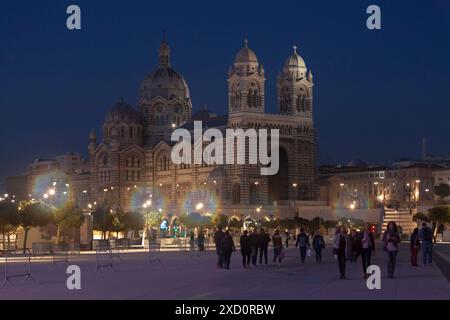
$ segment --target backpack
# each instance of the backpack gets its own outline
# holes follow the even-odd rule
[[[432,233],[430,228],[428,227],[427,226],[424,230],[423,240],[426,241],[432,241]]]

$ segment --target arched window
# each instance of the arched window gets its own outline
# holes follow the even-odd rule
[[[301,87],[300,92],[297,98],[297,111],[304,112],[308,111],[307,110],[307,95],[306,91],[302,88]]]
[[[258,183],[258,185],[252,184],[249,189],[249,196],[250,204],[260,204],[260,188]]]
[[[240,196],[240,185],[238,183],[234,183],[232,187],[232,204],[240,204],[241,201]]]
[[[289,89],[286,87],[281,90],[280,99],[280,112],[284,113],[288,112],[291,102]]]

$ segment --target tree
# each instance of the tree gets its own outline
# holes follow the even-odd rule
[[[434,187],[434,194],[443,199],[449,196],[450,196],[450,185],[446,183],[440,183],[440,184]]]
[[[437,230],[440,225],[444,223],[450,222],[450,207],[444,206],[438,206],[432,208],[428,210],[429,212],[429,218],[433,223],[434,233],[433,231],[434,237],[434,241],[436,241],[436,236]]]
[[[106,233],[112,230],[113,228],[114,218],[109,207],[99,206],[98,205],[93,213],[93,227],[94,229],[102,232],[102,239],[106,239]]]
[[[55,210],[54,211],[53,220],[57,227],[56,243],[58,244],[61,236],[64,232],[73,228],[80,228],[84,221],[85,217],[82,209],[77,205],[71,201],[66,203],[61,207]]]
[[[8,242],[8,248],[10,245],[10,236],[16,232],[19,225],[18,207],[15,203],[9,202],[3,201],[5,202],[0,202],[0,231],[3,236],[3,242],[5,242],[5,235],[7,235]]]
[[[430,220],[427,215],[421,212],[417,212],[417,213],[413,215],[413,220],[417,222],[420,221],[426,222],[430,222]]]
[[[31,228],[36,227],[45,226],[53,220],[53,209],[48,205],[40,201],[28,201],[24,202],[21,202],[18,212],[19,219],[19,226],[24,230],[23,253],[25,254],[27,247],[27,241],[28,233]]]
[[[243,221],[238,219],[230,219],[228,223],[228,227],[235,230],[240,230],[243,226]]]
[[[279,224],[280,228],[285,229],[286,229],[290,230],[295,228],[296,224],[294,219],[281,219],[280,221],[279,219]]]
[[[126,215],[123,209],[121,208],[117,208],[116,212],[113,215],[113,219],[111,229],[110,231],[112,231],[116,233],[116,238],[118,238],[118,233],[122,231],[124,231],[125,227],[123,221],[124,223],[124,216]]]
[[[222,226],[220,227],[225,228],[228,224],[228,217],[226,215],[220,214],[216,214],[212,219],[213,224],[217,226]]]
[[[122,230],[125,234],[130,230],[136,231],[137,230],[142,230],[144,227],[145,222],[144,219],[143,215],[139,212],[138,212],[132,211],[134,212],[128,212],[124,215],[122,217]]]

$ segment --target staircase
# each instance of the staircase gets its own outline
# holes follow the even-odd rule
[[[413,215],[416,213],[414,209],[411,214],[409,209],[396,209],[398,210],[391,209],[385,209],[385,213],[382,226],[382,232],[386,231],[387,226],[390,221],[394,221],[397,225],[397,226],[401,227],[403,231],[403,235],[410,235],[417,226],[417,222],[413,221]]]

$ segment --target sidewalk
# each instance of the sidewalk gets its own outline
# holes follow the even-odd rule
[[[339,280],[338,267],[331,253],[330,245],[323,253],[323,263],[317,266],[313,257],[308,257],[306,264],[302,265],[298,259],[298,251],[294,248],[288,248],[286,258],[281,267],[273,265],[244,269],[241,265],[241,255],[239,251],[233,252],[231,270],[220,270],[216,268],[216,256],[214,251],[196,253],[184,252],[159,252],[160,262],[148,263],[148,256],[144,253],[126,253],[113,260],[114,268],[104,268],[96,272],[95,255],[80,255],[71,260],[70,263],[80,265],[82,290],[67,290],[66,285],[66,270],[67,264],[61,263],[55,265],[49,262],[32,263],[32,275],[35,280],[23,282],[18,279],[11,280],[4,288],[0,288],[0,299],[353,299],[450,299],[450,285],[435,264],[431,266],[414,268],[409,265],[409,251],[407,245],[402,245],[398,259],[397,278],[389,280],[386,276],[386,259],[384,251],[377,251],[372,263],[380,266],[382,271],[381,290],[368,290],[365,281],[362,277],[362,269],[360,261],[355,264],[347,263],[347,280]],[[23,267],[19,262],[11,265],[11,271],[16,271]],[[269,248],[269,264],[273,251]],[[0,262],[0,272],[3,272],[3,263]]]

